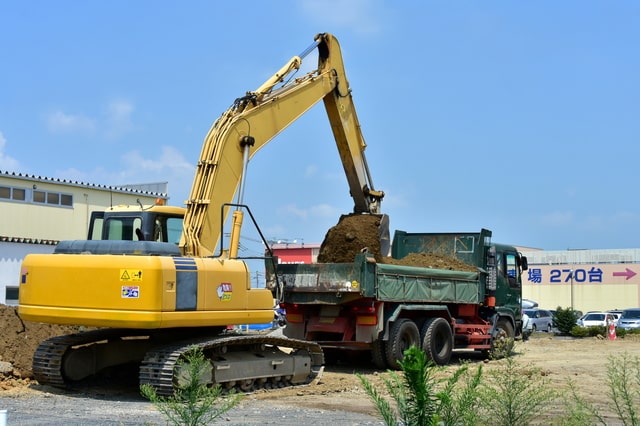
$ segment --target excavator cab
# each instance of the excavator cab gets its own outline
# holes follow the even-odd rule
[[[134,206],[117,206],[104,211],[94,211],[91,215],[87,240],[114,240],[137,241],[151,241],[178,244],[181,235],[184,215],[184,209],[179,207],[159,206],[146,207]]]

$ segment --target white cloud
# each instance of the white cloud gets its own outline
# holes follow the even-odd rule
[[[174,147],[168,146],[161,147],[159,156],[154,157],[155,152],[148,155],[143,155],[137,150],[128,152],[123,155],[122,159],[130,173],[158,172],[169,171],[180,173],[188,173],[191,178],[194,169],[194,165],[190,164],[184,157],[181,152]]]
[[[6,140],[2,132],[0,132],[0,169],[8,171],[15,171],[20,169],[20,163],[15,159],[5,154]]]
[[[81,115],[77,115],[67,114],[59,110],[51,113],[47,116],[47,127],[50,132],[57,133],[94,132],[96,125],[94,120],[88,117]]]
[[[625,222],[626,223],[634,223],[638,221],[638,216],[636,213],[629,211],[619,211],[614,213],[612,219],[613,223]]]
[[[56,176],[61,178],[88,183],[94,183],[108,185],[122,185],[161,182],[170,182],[169,189],[169,194],[172,200],[172,204],[181,205],[189,194],[195,166],[187,162],[182,155],[176,148],[168,146],[162,146],[158,152],[153,152],[146,156],[137,151],[132,151],[124,154],[121,158],[122,170],[114,172],[101,167],[90,171],[83,171],[73,168],[57,171]]]
[[[319,204],[303,208],[300,207],[295,204],[287,204],[279,209],[279,213],[286,216],[292,216],[299,219],[320,218],[334,218],[340,216],[340,210],[334,206],[326,204]]]
[[[331,27],[348,28],[360,34],[370,34],[380,32],[380,23],[378,16],[382,15],[380,9],[382,5],[382,1],[365,0],[326,0],[322,1],[312,0],[305,0],[300,3],[303,13],[307,15],[311,20],[321,24],[325,27]]]
[[[134,111],[134,106],[131,102],[123,100],[117,100],[109,103],[107,107],[107,113],[105,127],[105,135],[111,139],[116,138],[130,131],[133,127],[131,117]]]
[[[54,111],[47,115],[46,120],[48,130],[53,133],[83,133],[98,132],[108,139],[116,139],[125,134],[133,129],[132,115],[133,115],[135,108],[132,102],[125,100],[115,100],[107,104],[105,114],[99,118],[95,118],[80,114],[70,114],[60,110]]]
[[[307,166],[304,171],[304,176],[307,177],[312,177],[316,175],[318,171],[318,167],[317,166],[312,164]]]

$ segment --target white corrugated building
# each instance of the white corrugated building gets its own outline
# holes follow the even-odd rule
[[[20,264],[27,253],[52,253],[58,241],[70,239],[86,239],[91,212],[122,204],[152,204],[159,198],[166,202],[169,198],[167,193],[168,183],[158,183],[110,186],[4,171],[0,171],[0,304],[15,303],[17,299]]]

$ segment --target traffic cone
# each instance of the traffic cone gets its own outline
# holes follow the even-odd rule
[[[617,336],[616,335],[616,331],[615,324],[612,320],[609,324],[608,329],[608,339],[611,340],[616,340]]]

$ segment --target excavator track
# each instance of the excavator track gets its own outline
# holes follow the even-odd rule
[[[168,396],[174,393],[175,386],[179,384],[180,361],[191,350],[198,347],[209,360],[212,366],[207,378],[200,379],[212,384],[219,384],[225,388],[248,392],[261,388],[272,388],[310,383],[322,374],[324,361],[322,349],[317,343],[267,335],[223,334],[216,336],[200,336],[169,343],[158,343],[147,330],[115,329],[101,329],[55,337],[42,342],[36,350],[33,360],[33,373],[36,380],[43,385],[66,388],[76,381],[97,373],[103,368],[133,362],[139,362],[139,383],[152,385],[158,394]]]
[[[123,336],[138,336],[146,334],[142,331],[136,332],[131,330],[119,329],[100,329],[90,331],[54,337],[41,342],[37,348],[34,354],[32,366],[34,377],[40,384],[63,388],[67,387],[69,381],[65,374],[65,356],[71,348],[122,337]]]
[[[212,367],[209,375],[206,379],[209,384],[218,384],[227,389],[235,389],[244,392],[249,392],[262,388],[272,388],[308,384],[323,373],[324,356],[321,347],[316,343],[286,338],[260,335],[233,335],[225,337],[191,340],[149,351],[142,362],[140,369],[139,384],[148,384],[154,387],[159,395],[172,395],[177,384],[177,373],[180,359],[189,351],[195,348],[200,349],[209,359]],[[289,353],[282,351],[286,347]]]

